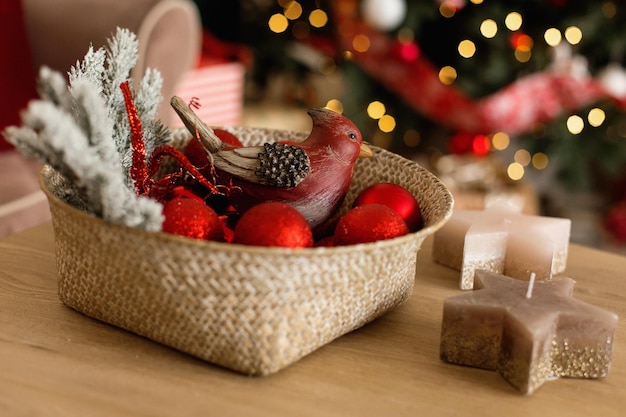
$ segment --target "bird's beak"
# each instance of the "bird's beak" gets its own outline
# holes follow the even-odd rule
[[[373,156],[373,152],[372,152],[371,148],[364,143],[363,142],[360,146],[360,150],[359,157],[362,158],[368,158]]]

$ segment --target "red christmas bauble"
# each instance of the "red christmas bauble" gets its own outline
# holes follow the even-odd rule
[[[408,190],[401,186],[393,183],[377,183],[363,190],[357,197],[353,205],[355,207],[367,204],[382,204],[396,211],[405,222],[411,232],[418,230],[422,225],[422,217],[418,201],[415,198]]]
[[[333,236],[327,236],[320,239],[314,243],[315,248],[316,247],[333,247],[334,245],[334,240]]]
[[[306,220],[299,211],[287,204],[279,202],[265,202],[256,205],[244,212],[235,227],[234,237],[232,242],[247,245],[268,246],[298,248],[299,247],[311,247],[313,243],[313,236],[311,228]]]
[[[164,221],[162,226],[162,230],[167,233],[175,234],[196,239],[222,241],[224,237],[223,233],[222,224],[216,212],[201,201],[190,198],[173,198],[165,203],[163,209]]]
[[[398,237],[410,233],[406,223],[395,210],[381,204],[365,204],[353,208],[340,218],[336,226],[334,234],[334,244],[337,246],[373,242]]]

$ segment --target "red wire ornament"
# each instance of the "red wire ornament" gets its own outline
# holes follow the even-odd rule
[[[123,95],[131,132],[132,162],[130,170],[130,175],[134,182],[136,194],[153,198],[159,201],[164,201],[171,197],[172,191],[178,184],[179,180],[183,175],[183,171],[189,174],[199,184],[208,190],[208,196],[217,194],[226,196],[235,186],[231,185],[218,185],[214,175],[209,181],[200,171],[180,150],[170,145],[163,145],[154,149],[150,156],[146,158],[146,150],[142,126],[132,95],[128,80],[120,84]],[[153,179],[161,165],[162,159],[168,156],[175,160],[181,168],[179,171],[168,174],[157,180]],[[199,106],[199,102],[194,98],[189,106]],[[214,167],[211,165],[211,173]]]

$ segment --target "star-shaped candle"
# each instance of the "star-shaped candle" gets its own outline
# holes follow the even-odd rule
[[[480,269],[504,274],[508,276],[524,280],[529,280],[531,271],[535,273],[538,280],[544,280],[564,271],[566,266],[571,225],[571,220],[567,219],[541,216],[524,215],[504,204],[496,204],[484,210],[458,210],[454,212],[448,222],[434,235],[433,250],[434,261],[461,271],[459,287],[464,290],[473,289],[474,271]]]
[[[527,282],[486,271],[476,271],[473,291],[446,299],[444,303],[440,350],[441,359],[448,362],[497,371],[516,388],[524,394],[530,394],[547,380],[562,377],[587,378],[595,379],[607,376],[612,359],[614,335],[617,324],[617,316],[610,312],[572,298],[574,279],[562,278],[534,282],[534,276]]]

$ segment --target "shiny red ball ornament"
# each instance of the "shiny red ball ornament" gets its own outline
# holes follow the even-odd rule
[[[294,248],[309,247],[313,246],[313,234],[310,226],[302,214],[290,205],[279,202],[265,202],[256,205],[244,212],[236,225],[232,242],[247,245]]]
[[[367,204],[382,204],[394,210],[403,218],[412,233],[422,227],[422,217],[420,207],[418,202],[415,198],[408,190],[401,186],[393,183],[377,183],[363,190],[357,197],[353,205],[355,207]]]
[[[178,197],[170,200],[165,203],[163,209],[164,221],[162,227],[164,232],[201,240],[206,240],[223,241],[224,237],[222,224],[216,212],[201,201],[191,198],[182,198]]]
[[[353,208],[341,217],[336,226],[333,239],[335,246],[347,245],[373,242],[398,237],[410,233],[406,223],[395,210],[381,204],[365,204]]]

